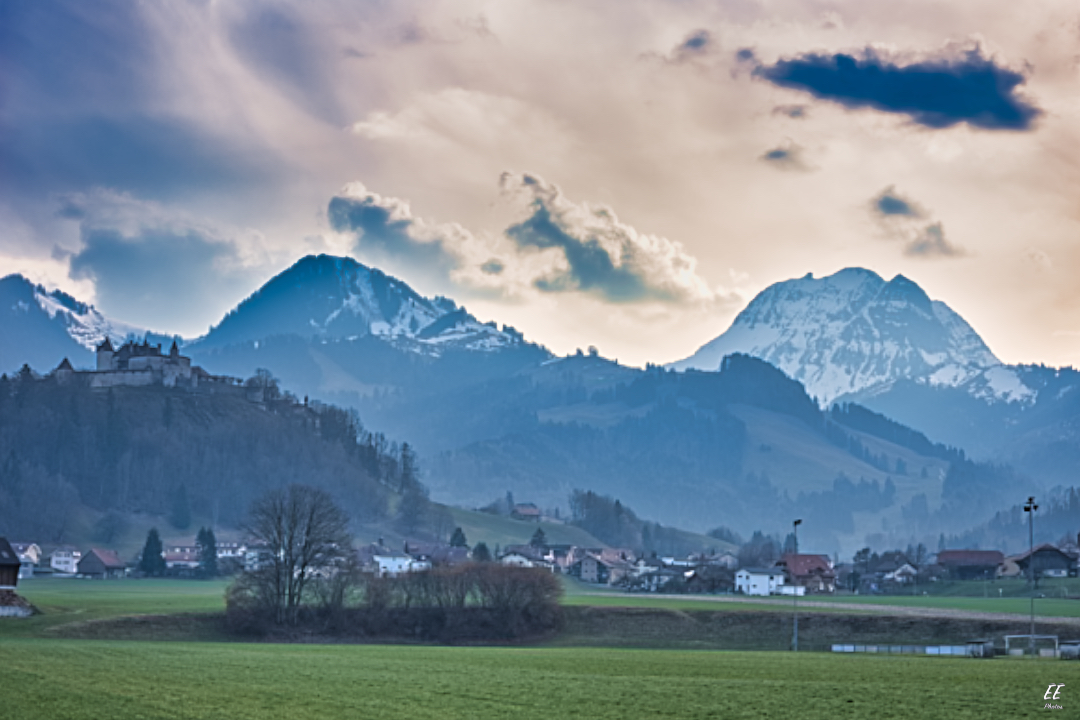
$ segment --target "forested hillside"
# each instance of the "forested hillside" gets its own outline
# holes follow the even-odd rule
[[[411,450],[365,430],[355,414],[328,405],[308,404],[278,392],[270,380],[264,401],[254,402],[243,394],[198,394],[160,387],[89,389],[77,374],[62,382],[51,376],[38,380],[26,369],[12,378],[0,377],[0,526],[9,534],[60,543],[77,515],[84,507],[99,513],[147,513],[180,518],[195,513],[233,527],[242,520],[252,499],[271,487],[300,482],[328,489],[358,522],[394,520],[406,526],[421,522],[427,500]]]

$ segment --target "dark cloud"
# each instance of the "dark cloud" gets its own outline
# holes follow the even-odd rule
[[[550,212],[540,201],[534,204],[532,215],[525,221],[507,229],[505,234],[523,247],[550,248],[562,248],[569,266],[566,270],[554,272],[535,281],[534,285],[544,292],[563,292],[577,290],[598,294],[613,302],[633,302],[652,298],[672,299],[649,288],[641,277],[626,266],[616,267],[609,253],[596,238],[579,239],[571,235],[557,222],[553,220]]]
[[[274,84],[295,103],[322,120],[335,125],[345,125],[349,119],[338,101],[330,71],[330,59],[325,42],[311,31],[284,7],[273,8],[259,7],[231,29],[230,39],[241,54],[261,76]]]
[[[925,217],[926,213],[912,201],[899,195],[893,186],[889,186],[871,200],[872,211],[881,216],[903,216],[917,219]]]
[[[69,258],[70,275],[74,280],[87,279],[94,281],[98,306],[108,315],[148,327],[172,327],[189,326],[193,318],[200,318],[208,325],[218,319],[223,309],[220,304],[226,298],[239,299],[255,280],[246,271],[225,269],[239,266],[234,246],[192,228],[149,227],[141,229],[136,235],[126,235],[114,228],[90,227],[84,224],[81,233],[83,248]]]
[[[976,127],[994,130],[1030,130],[1041,111],[1015,92],[1026,81],[1022,74],[997,65],[976,49],[965,53],[962,57],[900,65],[883,58],[873,50],[866,50],[861,58],[845,54],[805,54],[793,59],[782,59],[771,65],[758,65],[753,74],[779,86],[806,91],[819,98],[835,102],[850,108],[869,108],[908,115],[916,123],[933,128],[945,128],[964,122]]]
[[[0,132],[0,184],[14,193],[38,195],[47,192],[61,192],[95,186],[102,186],[137,192],[142,196],[162,200],[187,190],[214,190],[233,189],[266,180],[267,161],[222,142],[180,122],[134,115],[123,119],[109,116],[86,116],[25,122]]]
[[[90,3],[61,1],[46,3],[2,2],[0,12],[0,194],[36,201],[46,194],[104,186],[138,192],[139,196],[166,199],[183,190],[212,191],[265,182],[267,160],[256,153],[231,144],[189,119],[171,118],[161,113],[161,50],[154,40],[155,28],[144,20],[138,4],[114,0]]]
[[[499,182],[506,193],[527,199],[528,217],[505,230],[505,235],[522,249],[557,250],[557,254],[546,254],[546,258],[560,260],[556,266],[542,262],[543,271],[532,281],[533,286],[544,292],[584,292],[613,303],[627,303],[651,301],[674,302],[715,302],[719,296],[696,272],[696,259],[686,253],[680,244],[661,237],[644,234],[618,220],[611,208],[569,202],[557,186],[533,175],[504,173]]]
[[[354,195],[333,197],[329,204],[328,214],[331,225],[336,231],[355,234],[357,241],[357,252],[380,259],[396,259],[406,261],[415,272],[444,281],[449,272],[458,266],[458,260],[447,248],[444,239],[427,231],[418,220],[412,217],[407,204],[392,198],[384,198],[372,193],[361,191]]]
[[[504,263],[497,259],[493,258],[482,264],[480,268],[485,274],[494,275],[499,275],[504,271],[505,267]]]
[[[793,143],[789,142],[779,147],[766,151],[759,159],[769,165],[780,170],[797,171],[805,171],[810,169],[803,157],[804,153],[803,148]]]
[[[711,44],[711,35],[707,30],[701,29],[693,32],[689,35],[679,47],[679,51],[692,52],[702,52]]]
[[[752,62],[756,60],[756,52],[751,48],[741,48],[736,53],[736,59],[740,62]]]
[[[903,253],[908,256],[930,259],[937,258],[953,258],[965,256],[966,252],[960,247],[949,242],[946,238],[943,223],[933,220],[930,212],[911,199],[898,192],[894,186],[889,186],[872,198],[869,204],[870,212],[889,239],[903,243]]]
[[[709,31],[704,29],[698,29],[687,35],[684,39],[673,51],[668,61],[678,63],[687,61],[693,58],[705,56],[714,48],[716,43]]]
[[[782,115],[794,119],[803,119],[808,116],[808,111],[806,105],[791,104],[786,105],[781,105],[773,108],[772,114],[777,115]]]
[[[941,257],[946,258],[960,257],[966,254],[963,249],[948,242],[941,223],[937,222],[926,226],[920,234],[905,246],[904,254],[912,257],[931,258]]]

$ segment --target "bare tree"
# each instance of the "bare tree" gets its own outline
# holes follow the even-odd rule
[[[256,571],[253,580],[261,605],[272,612],[277,624],[296,623],[309,580],[317,576],[330,576],[342,570],[351,554],[351,540],[347,531],[348,518],[325,491],[305,485],[292,485],[287,488],[272,490],[255,502],[251,509],[249,520],[245,528],[255,541],[265,544],[268,550],[266,566]]]

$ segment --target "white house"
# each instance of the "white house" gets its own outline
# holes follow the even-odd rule
[[[777,594],[782,594],[785,581],[785,574],[782,568],[776,567],[774,568],[745,568],[738,570],[735,577],[736,583],[736,591],[749,595],[762,596]]]
[[[77,565],[82,556],[81,551],[71,546],[62,546],[55,549],[50,560],[50,566],[57,572],[71,574],[77,573]]]
[[[402,553],[386,553],[373,555],[373,561],[377,567],[377,573],[379,577],[394,577],[414,570],[414,559],[409,555]],[[430,562],[428,566],[430,569]]]

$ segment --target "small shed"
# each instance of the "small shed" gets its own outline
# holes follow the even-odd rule
[[[976,639],[967,641],[966,648],[968,657],[979,658],[993,658],[995,654],[995,650],[993,640],[987,639]]]
[[[1059,654],[1061,659],[1065,659],[1080,660],[1080,640],[1070,640],[1066,641],[1061,641],[1059,645]]]
[[[20,573],[21,563],[20,558],[6,538],[0,536],[0,590],[14,590],[17,585]]]

